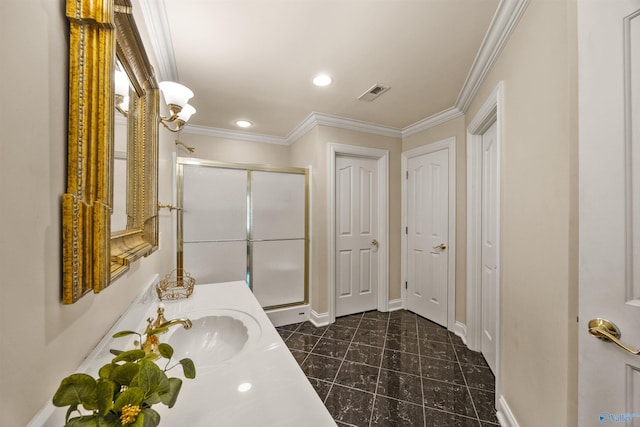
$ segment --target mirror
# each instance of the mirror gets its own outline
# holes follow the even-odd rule
[[[130,263],[157,250],[158,232],[157,203],[157,180],[159,112],[159,96],[158,85],[137,29],[129,0],[67,0],[66,11],[70,23],[69,88],[69,114],[67,191],[62,198],[63,246],[63,303],[71,304],[90,291],[98,293],[128,270]],[[116,149],[114,144],[116,58],[129,80],[131,88],[127,114],[126,150]],[[123,229],[112,232],[112,213],[114,206],[114,184],[116,170],[122,182],[121,171],[114,166],[115,151],[126,151],[125,205],[126,223]],[[121,218],[119,224],[125,223]]]
[[[130,105],[132,85],[122,66],[121,62],[117,60],[115,66],[115,100],[114,141],[113,192],[113,203],[111,217],[111,232],[123,230],[127,229],[127,178],[128,174],[127,167],[128,133],[128,113]]]

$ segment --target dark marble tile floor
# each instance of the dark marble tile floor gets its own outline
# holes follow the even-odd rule
[[[482,355],[469,350],[459,338],[442,327],[406,310],[387,313],[373,311],[337,318],[335,323],[327,327],[316,328],[308,322],[278,327],[278,331],[311,383],[339,426],[376,427],[426,426],[443,427],[487,427],[499,425],[494,408],[495,380]]]

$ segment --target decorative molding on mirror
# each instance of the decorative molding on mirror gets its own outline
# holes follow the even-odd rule
[[[130,0],[67,0],[66,11],[70,24],[69,79],[69,113],[67,191],[62,198],[63,282],[62,299],[65,304],[72,304],[92,289],[97,294],[127,270],[131,262],[156,250],[158,239],[157,204],[157,180],[159,109],[159,92],[153,69],[148,60],[133,17]],[[111,217],[113,201],[114,117],[115,113],[114,74],[116,57],[115,52],[132,84],[132,107],[128,114],[127,169],[127,228],[112,234]]]
[[[109,281],[109,264],[103,261],[109,259],[109,247],[108,243],[111,190],[108,179],[111,166],[111,148],[109,143],[112,139],[114,98],[110,76],[114,73],[113,55],[115,38],[113,30],[113,14],[112,3],[98,0],[67,0],[66,13],[70,24],[68,158],[67,191],[62,198],[63,268],[63,303],[73,303],[96,286],[100,288],[106,287]]]

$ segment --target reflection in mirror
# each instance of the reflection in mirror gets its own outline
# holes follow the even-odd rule
[[[131,84],[119,60],[115,63],[115,109],[114,132],[114,156],[113,179],[113,201],[111,219],[111,232],[124,231],[127,227],[127,184],[128,180],[127,171],[128,127],[128,120],[127,120],[130,98]]]
[[[115,9],[116,51],[117,60],[128,78],[129,103],[124,102],[127,90],[113,89],[121,92],[123,102],[118,104],[119,109],[127,112],[126,165],[126,227],[119,229],[111,225],[110,230],[110,282],[114,281],[128,270],[131,264],[141,257],[148,255],[157,249],[158,235],[157,200],[157,180],[159,109],[159,88],[154,73],[139,35],[129,0],[114,0]]]

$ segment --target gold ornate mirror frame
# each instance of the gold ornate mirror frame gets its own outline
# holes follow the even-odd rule
[[[63,303],[71,304],[90,291],[98,293],[128,270],[130,263],[157,250],[158,237],[157,194],[158,135],[159,123],[159,95],[158,86],[134,20],[130,0],[67,0],[66,13],[70,23],[68,163],[67,172],[67,190],[62,199],[63,256]],[[113,192],[114,76],[116,54],[130,80],[136,96],[128,114],[127,229],[112,234],[110,224],[113,201]]]

